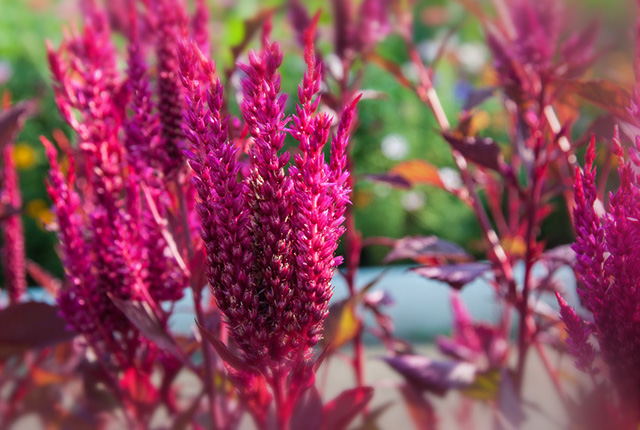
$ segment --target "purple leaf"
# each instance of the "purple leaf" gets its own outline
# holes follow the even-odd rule
[[[349,424],[366,406],[373,396],[375,390],[371,387],[360,387],[344,391],[335,398],[326,404],[323,409],[323,429],[332,430],[346,429]]]
[[[423,266],[410,269],[421,276],[431,279],[447,283],[452,287],[459,290],[464,286],[477,278],[490,269],[490,265],[486,263],[473,262],[438,266]]]
[[[453,148],[461,153],[464,157],[478,165],[487,168],[500,172],[504,163],[500,148],[496,142],[492,138],[472,137],[458,137],[448,133],[443,133],[443,137]]]
[[[384,263],[405,259],[411,259],[417,262],[421,262],[430,261],[434,259],[443,259],[457,261],[468,261],[471,257],[464,249],[457,245],[434,236],[427,236],[425,237],[415,236],[413,237],[407,237],[396,241],[393,248],[385,258]]]
[[[498,396],[498,411],[502,419],[506,420],[509,425],[507,426],[500,426],[500,428],[519,428],[525,418],[520,398],[516,390],[511,377],[507,371],[503,370],[501,374]]]
[[[477,357],[477,352],[471,349],[467,346],[456,340],[448,337],[442,336],[438,336],[435,341],[435,342],[439,349],[443,354],[458,360],[468,361],[472,361]]]
[[[41,348],[72,339],[76,334],[66,329],[66,322],[58,314],[58,307],[38,302],[27,302],[12,305],[0,311],[0,361],[14,354],[18,354],[34,348]]]
[[[576,254],[571,245],[561,245],[551,249],[544,252],[542,256],[541,261],[546,264],[551,263],[558,263],[561,265],[573,265],[576,258]]]
[[[378,290],[373,292],[368,293],[364,296],[364,300],[365,305],[371,307],[376,308],[380,306],[390,306],[395,303],[392,296],[386,291],[382,290]]]
[[[387,357],[383,358],[392,368],[405,377],[405,379],[418,389],[430,391],[441,395],[450,389],[461,389],[470,385],[474,380],[478,368],[474,364],[456,361],[437,361],[424,356],[407,354],[393,357]]]
[[[413,185],[412,183],[400,174],[391,172],[387,173],[379,174],[369,174],[365,176],[366,179],[377,182],[381,182],[396,188],[405,189],[411,189]]]
[[[464,111],[469,111],[482,103],[491,97],[492,97],[496,89],[491,87],[484,88],[472,89],[468,95],[463,108]]]
[[[221,341],[215,335],[205,328],[197,321],[195,321],[205,339],[212,345],[220,357],[224,362],[226,364],[238,371],[244,371],[254,373],[256,369],[254,369],[246,363],[239,357],[228,349],[226,345]]]

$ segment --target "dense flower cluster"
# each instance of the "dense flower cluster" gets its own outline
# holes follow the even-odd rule
[[[598,210],[594,163],[595,153],[593,141],[588,150],[584,170],[576,179],[575,188],[576,207],[574,213],[576,241],[573,247],[577,255],[576,268],[582,282],[582,287],[578,292],[583,304],[593,315],[593,325],[586,326],[572,309],[560,299],[562,318],[566,325],[569,338],[568,345],[577,359],[577,366],[586,371],[592,371],[594,349],[589,342],[590,333],[595,334],[602,355],[623,402],[636,405],[640,398],[640,326],[638,319],[640,312],[640,254],[638,248],[640,237],[640,207],[638,203],[640,196],[640,179],[635,172],[637,155],[630,156],[631,161],[625,161],[622,147],[616,133],[613,144],[620,161],[619,173],[621,182],[619,189],[610,196],[608,207],[604,213]]]
[[[95,337],[99,342],[130,337],[131,354],[136,348],[136,332],[109,297],[147,301],[155,307],[157,302],[178,300],[188,283],[188,274],[176,253],[176,245],[168,242],[166,219],[177,205],[169,193],[167,175],[180,187],[181,152],[180,140],[182,90],[177,73],[177,53],[164,45],[176,46],[176,40],[166,41],[166,34],[182,34],[183,23],[159,19],[162,8],[148,10],[147,21],[156,23],[159,77],[153,81],[145,60],[145,46],[139,39],[137,29],[138,14],[132,12],[129,39],[127,76],[122,78],[116,67],[117,59],[105,13],[90,2],[86,6],[87,19],[83,32],[69,35],[58,50],[48,49],[57,102],[61,112],[79,137],[79,153],[68,155],[72,167],[75,158],[80,162],[79,180],[71,166],[66,172],[57,162],[57,152],[50,143],[45,142],[51,167],[49,193],[55,208],[68,282],[58,299],[63,315],[76,331]],[[177,2],[167,0],[161,4],[168,7]],[[188,196],[190,186],[187,181],[184,192]]]
[[[239,66],[246,76],[242,81],[243,97],[241,109],[253,142],[249,151],[250,167],[246,173],[241,170],[240,153],[229,133],[223,105],[222,86],[214,74],[214,65],[193,45],[184,46],[182,62],[183,81],[187,90],[187,134],[194,146],[188,155],[196,176],[195,183],[201,199],[198,210],[202,218],[204,239],[210,264],[208,274],[218,305],[223,312],[246,361],[260,370],[275,372],[292,362],[303,363],[309,358],[310,350],[319,340],[331,293],[330,278],[339,261],[334,255],[341,232],[348,193],[345,151],[357,100],[345,108],[332,141],[330,163],[324,161],[323,148],[328,142],[332,121],[328,115],[317,113],[321,71],[314,54],[312,37],[308,35],[305,53],[308,68],[299,91],[300,102],[291,120],[284,114],[285,96],[280,93],[280,77],[277,71],[283,58],[278,45],[266,43],[261,52],[249,54],[249,63]],[[300,143],[300,153],[294,157],[294,165],[286,169],[290,156],[288,151],[281,152],[287,131]],[[204,70],[205,81],[198,80],[198,70]]]

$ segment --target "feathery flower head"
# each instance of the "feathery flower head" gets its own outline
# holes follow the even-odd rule
[[[196,177],[194,181],[201,198],[198,210],[202,218],[203,234],[210,265],[208,275],[217,302],[246,361],[267,376],[308,363],[312,347],[319,341],[331,291],[330,276],[340,261],[334,257],[348,200],[346,148],[357,100],[345,108],[332,143],[330,163],[325,163],[323,150],[329,140],[332,121],[328,115],[318,113],[321,70],[313,50],[313,28],[306,36],[305,58],[307,69],[298,92],[300,101],[291,120],[284,115],[285,96],[280,93],[280,77],[277,70],[283,58],[278,45],[266,43],[260,53],[249,53],[249,63],[238,66],[246,75],[242,82],[243,98],[241,109],[254,143],[249,149],[251,167],[246,175],[241,173],[238,150],[229,135],[226,119],[222,117],[222,87],[212,73],[214,67],[193,44],[183,46],[181,53],[183,82],[187,92],[187,135],[193,147],[187,153]],[[290,154],[281,151],[287,131],[299,142],[300,154],[294,157],[294,165],[286,169]],[[205,66],[211,79],[204,84],[198,80],[197,68]],[[202,85],[208,86],[207,99],[209,110],[203,109],[201,90]]]
[[[624,400],[636,405],[640,398],[640,254],[640,204],[640,183],[631,162],[625,161],[617,130],[613,140],[614,151],[620,160],[619,172],[621,183],[620,188],[610,195],[609,206],[601,217],[596,211],[597,196],[593,163],[595,157],[594,140],[589,146],[584,172],[577,175],[575,187],[576,204],[574,215],[576,241],[573,247],[577,257],[576,268],[583,285],[578,292],[583,304],[593,315],[593,331],[598,341],[602,355],[608,367],[612,379]],[[589,332],[580,319],[564,302],[560,301],[562,318],[566,325],[569,338],[568,345],[576,357],[578,367],[588,369],[593,358],[592,348],[588,342]]]

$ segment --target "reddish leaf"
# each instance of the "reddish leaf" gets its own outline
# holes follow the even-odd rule
[[[362,424],[358,426],[356,430],[380,430],[380,425],[377,423],[380,418],[388,409],[394,405],[394,401],[388,401],[367,412],[366,416],[364,416]]]
[[[452,287],[459,290],[464,286],[477,278],[490,269],[490,265],[486,263],[473,262],[438,266],[423,266],[410,269],[414,272],[426,278],[436,280],[447,283]]]
[[[0,111],[0,148],[2,148],[14,139],[20,128],[21,128],[25,118],[33,112],[35,108],[35,103],[26,101],[17,104],[10,108],[2,111]]]
[[[366,406],[373,396],[375,390],[371,387],[359,387],[349,390],[345,390],[334,399],[326,404],[323,409],[323,429],[332,430],[346,429],[349,424]]]
[[[424,430],[432,430],[437,428],[437,418],[432,404],[425,398],[424,394],[417,390],[410,384],[404,384],[399,388],[404,400],[410,416],[414,424],[414,428]]]
[[[292,415],[291,422],[291,430],[316,430],[320,429],[323,421],[322,408],[322,400],[316,387],[313,386],[306,391],[298,402]]]
[[[468,386],[474,381],[477,369],[474,364],[457,361],[443,361],[433,360],[427,357],[418,355],[407,354],[390,357],[384,357],[383,360],[399,373],[404,376],[407,381],[417,388],[430,391],[441,395],[450,389],[461,389]]]
[[[193,257],[190,262],[189,267],[191,274],[192,285],[201,291],[207,283],[206,269],[207,267],[206,256],[206,252],[202,248],[195,251]]]
[[[627,109],[630,104],[630,96],[624,89],[609,81],[601,79],[586,81],[573,81],[567,82],[565,87],[568,92],[573,93],[583,98],[626,122],[636,123],[629,113]]]
[[[227,346],[212,333],[201,325],[198,321],[195,321],[203,336],[214,348],[224,363],[236,370],[254,373],[255,369],[248,365],[243,360],[228,349]]]
[[[453,148],[461,153],[467,159],[482,167],[488,168],[497,171],[502,171],[502,167],[504,163],[500,148],[496,142],[490,138],[484,138],[476,136],[470,137],[458,137],[448,133],[443,133],[443,137]]]
[[[439,259],[457,261],[468,261],[471,257],[464,249],[457,245],[434,236],[415,236],[404,238],[396,241],[392,249],[384,259],[384,263],[405,259],[411,259],[417,262],[422,262],[431,261],[434,259]]]
[[[38,302],[28,302],[12,305],[0,311],[0,361],[14,354],[18,354],[31,349],[49,346],[72,339],[76,334],[66,329],[66,323],[58,314],[58,307]]]
[[[117,298],[108,292],[109,297],[115,305],[140,332],[148,339],[154,342],[157,346],[166,351],[170,352],[179,358],[183,357],[174,339],[168,334],[166,329],[158,319],[147,303],[136,301],[128,301]]]

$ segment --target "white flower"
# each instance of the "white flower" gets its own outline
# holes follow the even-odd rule
[[[386,136],[382,139],[381,146],[381,151],[384,156],[392,160],[400,160],[404,158],[408,155],[409,149],[409,144],[405,137],[401,135],[395,134],[391,134]]]

